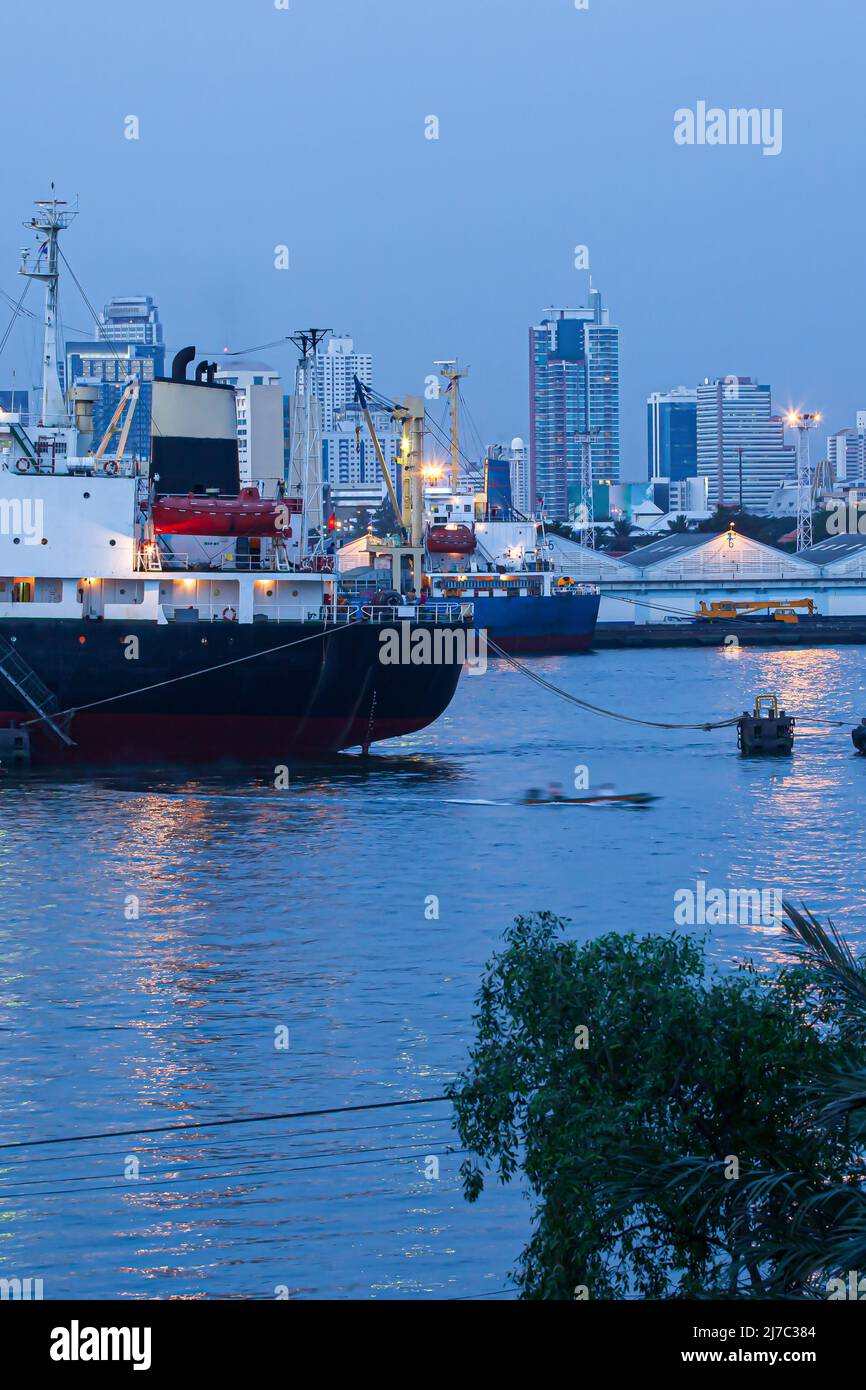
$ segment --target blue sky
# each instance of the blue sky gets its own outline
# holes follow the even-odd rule
[[[472,368],[466,397],[484,440],[509,439],[528,430],[527,329],[548,305],[581,302],[587,277],[574,269],[574,246],[588,245],[593,276],[622,330],[623,472],[645,476],[645,398],[649,391],[735,372],[771,382],[779,409],[791,403],[823,410],[832,429],[849,425],[866,400],[863,366],[863,155],[866,6],[805,0],[590,0],[586,11],[569,0],[290,0],[286,11],[270,0],[4,1],[3,214],[0,220],[0,287],[16,295],[20,223],[53,179],[61,196],[80,197],[81,214],[64,249],[95,304],[119,292],[151,293],[158,299],[171,348],[193,341],[208,352],[258,345],[313,322],[349,333],[375,355],[377,384],[388,395],[420,391],[434,359],[458,354]],[[677,146],[673,113],[703,100],[710,106],[783,109],[783,148],[775,158],[754,147]],[[31,375],[28,333],[18,328],[0,363],[0,386]],[[63,311],[70,325],[87,326],[86,311],[67,284]],[[290,270],[274,270],[274,247],[289,246]],[[288,374],[291,352],[260,353]],[[430,114],[441,122],[438,141],[423,138]],[[140,139],[123,136],[129,114],[140,120]]]

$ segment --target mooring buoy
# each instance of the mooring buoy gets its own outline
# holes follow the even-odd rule
[[[753,715],[745,711],[737,723],[739,749],[744,755],[763,754],[787,755],[793,751],[795,719],[787,714],[784,709],[780,710],[777,696],[759,695],[756,699]]]

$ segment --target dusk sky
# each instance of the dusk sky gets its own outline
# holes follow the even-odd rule
[[[154,295],[171,350],[190,341],[209,354],[260,345],[311,323],[349,333],[375,357],[376,386],[390,396],[421,391],[434,359],[458,355],[471,369],[466,398],[485,442],[528,434],[527,328],[550,306],[583,303],[587,275],[574,269],[575,246],[588,245],[593,277],[621,330],[623,475],[646,475],[645,400],[648,392],[726,374],[752,375],[771,384],[777,409],[793,404],[825,411],[829,429],[846,427],[866,401],[862,346],[864,313],[861,141],[866,101],[861,73],[866,21],[862,5],[805,1],[590,0],[586,11],[565,0],[287,0],[150,0],[146,3],[4,0],[3,216],[0,222],[0,288],[17,297],[21,223],[54,180],[59,197],[80,198],[80,217],[62,245],[94,305],[125,292]],[[757,146],[680,146],[673,140],[676,110],[706,106],[782,109],[783,150],[773,158]],[[19,324],[0,362],[0,387],[34,381],[32,334]],[[89,327],[87,312],[67,279],[63,288],[64,320],[75,329]],[[294,349],[258,353],[289,377]],[[289,247],[290,270],[273,267],[279,245]],[[429,116],[439,118],[439,140],[424,138]],[[131,115],[139,121],[139,139],[126,139]]]

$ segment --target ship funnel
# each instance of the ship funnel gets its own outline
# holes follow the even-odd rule
[[[189,346],[179,351],[175,356],[173,360],[171,378],[172,382],[185,382],[187,378],[187,368],[194,358],[196,350],[194,346]]]
[[[198,363],[194,380],[186,379],[186,369],[194,355],[194,348],[186,348],[175,356],[171,379],[155,378],[152,388],[152,409],[150,477],[158,479],[157,495],[202,495],[238,497],[240,488],[237,418],[234,387],[212,381],[217,364]]]

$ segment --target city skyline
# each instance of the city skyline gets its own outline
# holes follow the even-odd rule
[[[286,10],[213,1],[205,25],[156,0],[138,24],[135,64],[109,65],[100,82],[75,97],[89,145],[58,141],[49,119],[25,149],[10,145],[0,255],[2,288],[15,295],[21,217],[53,180],[60,196],[80,197],[81,215],[66,239],[66,254],[94,303],[116,286],[147,286],[172,324],[173,347],[194,340],[210,355],[269,342],[304,323],[349,324],[376,358],[380,390],[395,395],[418,389],[436,358],[455,355],[472,367],[472,409],[486,438],[526,434],[524,330],[545,304],[581,302],[586,271],[576,267],[580,245],[622,329],[623,478],[643,477],[644,403],[652,391],[735,372],[772,382],[779,407],[811,405],[842,428],[860,407],[861,356],[854,327],[866,306],[858,279],[857,219],[826,219],[851,156],[861,101],[854,68],[866,15],[822,15],[801,1],[753,6],[742,0],[706,13],[681,0],[658,7],[608,0],[581,12],[564,0],[508,1],[470,13],[451,0],[431,11],[384,2],[363,20],[349,0]],[[784,110],[784,144],[774,159],[755,149],[676,144],[674,113],[701,102]],[[105,4],[84,36],[72,11],[47,0],[55,42],[42,56],[47,84],[62,85],[71,60],[124,43],[126,21]],[[381,183],[382,217],[359,219],[351,210],[368,205],[370,154],[391,173]],[[28,98],[26,65],[9,72],[9,109],[20,109]],[[199,139],[187,118],[193,108],[215,118],[220,137]],[[225,170],[240,159],[256,200],[244,198]],[[24,359],[11,342],[2,363],[4,386],[14,364],[21,385]],[[88,322],[71,286],[63,301],[70,324]],[[24,0],[9,0],[9,23],[28,27]],[[497,79],[485,97],[470,76],[493,70]],[[324,90],[308,59],[320,52],[328,80]],[[112,237],[118,203],[136,211]],[[137,198],[147,184],[164,192],[158,203]],[[158,61],[165,77],[156,89],[145,77]],[[458,63],[449,63],[458,17],[461,36]],[[274,269],[279,245],[287,246],[288,270]],[[439,120],[438,139],[426,139],[429,114]],[[809,190],[802,214],[792,212],[803,187]],[[272,363],[286,376],[291,354]],[[176,41],[165,51],[166,23]]]
[[[78,380],[89,380],[98,361],[98,374],[105,379],[95,413],[97,439],[101,435],[121,390],[114,382],[123,376],[118,347],[131,359],[148,358],[141,401],[135,412],[132,437],[137,450],[146,456],[143,420],[149,409],[149,376],[160,374],[175,348],[166,348],[159,306],[151,295],[124,293],[111,296],[97,319],[94,341],[64,339],[61,370]],[[323,411],[323,456],[325,482],[371,483],[369,460],[353,446],[348,470],[342,440],[355,435],[355,422],[345,420],[348,383],[356,372],[367,387],[374,386],[371,352],[357,352],[351,334],[328,331],[317,355],[316,389]],[[671,422],[689,406],[695,406],[691,432],[695,433],[699,390],[716,383],[753,382],[750,377],[729,373],[716,378],[705,377],[685,385],[654,389],[644,404],[648,426],[644,457],[625,459],[618,476],[623,483],[638,483],[668,476],[661,464],[661,451],[671,447],[667,438]],[[866,469],[866,410],[853,410],[854,427],[827,420],[813,450],[813,464],[826,458],[835,470],[838,461],[840,482],[864,476]],[[610,326],[608,309],[600,290],[589,288],[590,307],[546,311],[584,324],[592,321],[617,338],[617,370],[619,325]],[[285,381],[287,395],[297,367],[293,356],[283,368],[259,360],[252,365],[267,373],[269,381]],[[248,369],[251,363],[225,350],[216,357],[221,378]],[[8,381],[0,375],[0,394],[12,400],[13,388],[18,405],[35,388],[13,386],[14,373]],[[534,373],[531,361],[527,384],[526,417],[531,453]],[[777,481],[793,481],[793,445],[790,434],[784,447],[785,461]],[[673,479],[716,473],[705,461],[700,468],[674,470]],[[593,462],[596,479],[609,475],[616,481],[616,471],[607,460]],[[778,405],[764,413],[787,429],[786,408]],[[737,482],[731,488],[730,459],[726,468],[728,504],[735,500]],[[384,441],[390,462],[398,448],[390,437]],[[617,402],[618,420],[629,413],[630,403]],[[342,476],[330,479],[330,471],[343,458]],[[387,434],[386,421],[377,414],[377,429]],[[754,460],[745,449],[746,478]],[[711,478],[709,496],[714,505],[717,490]],[[760,387],[774,399],[772,382]],[[537,334],[548,319],[529,332]],[[287,343],[288,350],[296,356],[296,348]],[[762,499],[769,491],[758,487]],[[239,442],[243,461],[244,439]],[[594,458],[602,446],[594,445]]]

